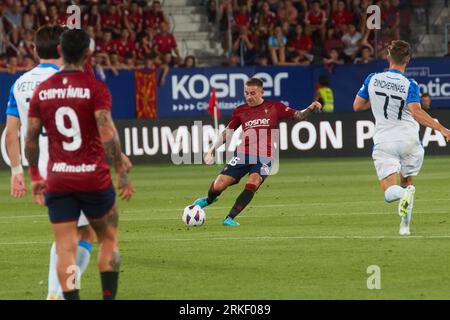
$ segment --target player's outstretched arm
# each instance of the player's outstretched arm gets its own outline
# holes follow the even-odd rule
[[[221,132],[217,140],[214,144],[212,144],[208,151],[206,156],[205,157],[205,163],[208,165],[214,164],[215,154],[216,149],[217,149],[224,144],[227,140],[231,138],[233,134],[233,130],[227,128]]]
[[[371,106],[370,101],[371,100],[367,100],[357,95],[355,98],[353,105],[353,107],[354,111],[358,112],[359,111],[364,111],[370,109]]]
[[[129,178],[128,173],[129,166],[128,166],[121,150],[119,137],[111,116],[111,112],[107,110],[97,110],[95,114],[97,125],[102,143],[103,143],[106,161],[109,165],[114,167],[116,172],[117,185],[119,190],[119,196],[124,200],[130,200],[133,192],[135,191]]]
[[[315,101],[311,104],[305,109],[301,111],[296,111],[294,115],[294,119],[298,121],[302,121],[307,119],[310,114],[315,110],[320,111],[322,110],[322,104],[317,101]]]
[[[449,130],[438,122],[433,119],[429,114],[422,109],[420,103],[416,102],[411,103],[407,104],[408,109],[410,110],[415,120],[422,125],[436,130],[440,131],[442,134],[446,139],[448,142],[450,139],[450,130]]]
[[[31,187],[33,198],[36,203],[40,205],[45,205],[44,197],[45,185],[44,179],[40,175],[38,167],[39,155],[39,135],[42,129],[42,123],[40,119],[33,117],[29,117],[28,122],[27,132],[25,140],[25,155],[29,164],[29,171],[31,183]]]
[[[10,160],[11,168],[11,196],[16,197],[22,197],[26,195],[26,186],[23,171],[21,164],[20,153],[20,142],[18,134],[20,127],[20,119],[17,117],[8,115],[6,125],[6,143],[8,156]]]

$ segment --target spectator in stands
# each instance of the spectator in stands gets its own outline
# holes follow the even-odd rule
[[[384,35],[388,37],[392,40],[400,39],[400,14],[398,8],[394,5],[392,0],[382,0],[381,13],[382,28]]]
[[[129,69],[133,69],[136,65],[135,56],[134,52],[130,51],[126,51],[128,52],[125,52],[123,59],[124,60],[123,63],[124,68]]]
[[[114,41],[113,42],[114,46],[114,50],[118,53],[119,57],[123,59],[125,55],[127,52],[131,52],[134,58],[136,48],[134,43],[129,37],[129,31],[126,29],[122,29],[121,32],[120,38]]]
[[[354,60],[359,51],[359,43],[362,38],[362,37],[361,33],[357,31],[356,27],[352,24],[350,24],[349,26],[348,24],[346,31],[342,37],[342,41],[344,45],[344,49],[343,51],[345,55],[346,61],[350,63]]]
[[[257,31],[262,32],[267,36],[270,34],[271,30],[273,30],[274,29],[277,22],[277,17],[275,13],[270,10],[270,6],[268,2],[264,1],[262,4],[258,13],[256,16],[256,26]]]
[[[116,51],[115,45],[113,40],[112,39],[112,31],[108,29],[104,29],[102,39],[96,42],[96,51],[98,51],[102,53],[110,54]]]
[[[269,52],[271,59],[273,65],[277,65],[277,64],[285,62],[285,48],[287,41],[287,39],[285,35],[284,35],[280,26],[277,26],[272,33],[268,40],[268,46]]]
[[[209,0],[207,8],[208,20],[209,23],[213,23],[215,22],[217,17],[217,13],[216,0]]]
[[[7,69],[8,60],[7,55],[3,53],[4,54],[0,54],[0,71],[6,71]]]
[[[165,13],[162,10],[160,1],[153,1],[151,8],[146,12],[145,12],[143,16],[144,22],[144,27],[152,29],[156,31],[159,30],[159,29],[163,22],[170,26],[169,20]]]
[[[253,36],[249,31],[247,26],[240,26],[239,34],[233,44],[233,51],[240,56],[240,62],[241,66],[250,65],[254,64],[256,59],[255,40]]]
[[[427,93],[426,92],[421,95],[421,105],[422,109],[427,110],[431,110],[431,96]]]
[[[150,32],[141,33],[140,38],[139,38],[137,43],[136,44],[136,48],[137,56],[139,59],[143,59],[144,57],[153,53],[155,53],[155,46],[153,40],[153,33],[152,29],[149,29]]]
[[[256,65],[261,66],[268,66],[269,64],[269,56],[267,54],[263,53],[259,55],[256,62]]]
[[[162,56],[166,54],[166,53],[170,53],[173,58],[173,53],[175,53],[176,64],[179,64],[181,60],[180,52],[179,52],[175,38],[173,34],[169,33],[169,24],[166,22],[161,22],[161,32],[154,36],[154,40],[156,47],[156,51]]]
[[[325,69],[330,73],[332,73],[336,65],[343,64],[344,62],[344,60],[339,57],[339,52],[335,49],[331,49],[329,53],[328,57],[323,59],[323,63],[325,64]]]
[[[185,57],[184,62],[181,66],[181,67],[188,68],[195,68],[196,66],[196,60],[194,56],[190,55],[189,55]]]
[[[240,64],[239,57],[235,54],[231,54],[229,58],[228,59],[227,63],[224,65],[232,67],[236,67],[240,66]]]
[[[235,30],[239,30],[241,26],[244,26],[249,27],[250,23],[250,14],[246,5],[242,5],[239,7],[239,11],[234,15],[234,28]]]
[[[326,30],[327,15],[325,11],[321,9],[319,1],[315,0],[312,3],[311,11],[310,9],[307,13],[305,19],[306,28],[309,34],[312,34],[319,31],[320,38],[323,42],[325,40]]]
[[[284,0],[280,5],[277,12],[277,16],[279,21],[282,22],[286,22],[290,24],[291,25],[296,25],[297,23],[298,15],[298,11],[293,5],[292,1],[290,0]]]
[[[23,38],[20,42],[18,47],[20,56],[29,56],[33,57],[34,55],[34,33],[32,30],[26,29],[23,34]]]
[[[101,29],[102,28],[107,28],[107,26],[102,25],[102,19],[101,14],[100,16],[99,8],[97,4],[92,4],[87,12],[83,14],[82,19],[82,24],[84,28],[91,26],[97,31]],[[103,19],[107,19],[106,16]]]
[[[348,10],[346,8],[345,1],[341,0],[339,0],[337,3],[336,9],[333,11],[332,16],[332,21],[333,29],[330,29],[335,32],[338,37],[342,37],[345,31],[345,27],[350,24],[353,24],[353,17],[352,13]]]
[[[114,5],[110,5],[109,7],[108,5],[107,11],[101,15],[101,27],[103,28],[107,28],[111,30],[114,36],[119,36],[121,32],[121,16],[118,7]]]
[[[130,10],[125,9],[124,14],[124,26],[128,29],[129,33],[133,35],[133,38],[135,38],[135,35],[140,33],[143,29],[143,16],[141,12],[141,9],[136,1],[132,1],[130,5]]]
[[[310,53],[312,49],[313,44],[312,39],[309,35],[304,34],[302,25],[298,24],[295,29],[295,35],[289,39],[288,44],[287,50],[291,53],[295,51],[299,53],[299,57],[301,60],[305,59],[311,61],[313,57]]]
[[[7,71],[8,73],[13,74],[17,72],[18,70],[18,58],[15,56],[9,56],[7,62]]]
[[[32,2],[27,7],[24,12],[22,22],[22,27],[26,30],[36,30],[39,28],[40,24],[37,6],[36,4]]]
[[[23,14],[22,13],[23,10],[20,1],[15,1],[11,8],[7,9],[5,13],[4,11],[3,17],[6,19],[13,29],[17,29],[21,27]]]
[[[373,50],[371,47],[365,46],[361,49],[361,55],[362,56],[355,58],[354,63],[357,64],[365,64],[370,63],[373,59]]]

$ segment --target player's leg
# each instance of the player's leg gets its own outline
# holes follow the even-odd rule
[[[389,203],[400,200],[404,195],[405,189],[398,185],[398,174],[401,168],[400,159],[395,150],[395,145],[391,144],[380,144],[375,146],[372,155],[374,162],[374,164],[381,187],[384,192],[384,198],[387,203]]]
[[[224,225],[229,226],[239,226],[239,224],[234,220],[239,213],[250,203],[254,195],[264,180],[262,176],[258,173],[254,172],[250,173],[243,191],[241,193],[237,198],[233,206],[224,221]]]
[[[88,219],[91,226],[94,230],[96,235],[99,247],[98,262],[98,266],[102,287],[103,299],[108,300],[114,300],[117,293],[119,273],[120,261],[118,242],[118,212],[115,206],[115,192],[111,187],[103,191],[77,194],[82,204],[82,209]]]
[[[84,214],[82,212],[78,221],[78,241],[77,260],[77,264],[80,268],[81,274],[86,270],[90,260],[90,256],[92,251],[92,244],[94,240],[95,236],[94,230],[92,228],[89,224],[89,222]]]
[[[118,282],[120,267],[120,257],[118,243],[118,233],[117,229],[118,225],[118,212],[116,207],[114,206],[106,215],[99,219],[90,219],[90,222],[97,236],[97,240],[99,245],[98,266],[102,286],[103,298],[106,300],[114,300],[118,289]]]
[[[78,268],[76,265],[76,257],[78,236],[77,235],[76,221],[68,221],[70,222],[53,223],[52,227],[55,238],[55,244],[57,259],[57,270],[59,281],[61,285],[64,299],[69,300],[79,300],[79,293],[77,284],[79,279],[79,273]]]
[[[228,187],[236,183],[237,180],[234,177],[222,174],[219,174],[215,180],[212,183],[208,191],[208,196],[200,198],[195,201],[194,204],[199,206],[203,208],[217,201],[221,193]]]
[[[55,242],[52,248],[51,253],[49,277],[49,295],[53,294],[53,297],[49,296],[48,299],[57,299],[59,285],[62,284],[63,297],[66,299],[79,299],[79,295],[77,287],[72,284],[69,289],[67,281],[69,277],[73,280],[78,279],[79,275],[76,265],[76,261],[77,243],[78,239],[77,234],[77,223],[80,213],[80,209],[78,201],[69,193],[45,193],[45,201],[47,206],[50,219],[55,237]]]
[[[76,264],[79,268],[80,276],[84,273],[89,263],[92,249],[92,245],[95,235],[93,229],[89,226],[89,222],[83,213],[81,213],[78,223],[78,244],[76,256]],[[53,243],[51,248],[49,269],[48,292],[47,300],[59,300],[63,299],[63,291],[60,285],[58,277],[56,265],[57,263],[57,257],[55,243]]]
[[[410,226],[414,204],[415,187],[413,184],[413,177],[419,173],[423,163],[424,155],[424,149],[418,141],[409,145],[405,145],[404,149],[402,153],[400,174],[401,174],[400,182],[402,187],[404,187],[407,195],[401,204],[402,210],[406,211],[406,214],[401,219],[399,234],[403,235],[410,235]]]

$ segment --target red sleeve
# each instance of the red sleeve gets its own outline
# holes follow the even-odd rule
[[[40,90],[39,91],[39,86],[34,92],[31,99],[29,103],[29,106],[28,117],[41,118],[40,111],[38,95]]]
[[[232,117],[227,126],[227,130],[228,129],[236,130],[241,124],[241,121],[238,115],[237,109],[233,111]]]
[[[100,110],[111,110],[112,104],[112,100],[110,92],[107,86],[103,83],[99,81],[95,80],[94,83],[94,87],[92,91],[94,92],[93,98],[94,108],[95,111]]]
[[[287,106],[282,103],[278,103],[277,106],[277,110],[278,118],[281,119],[293,119],[294,115],[297,110],[291,108]]]

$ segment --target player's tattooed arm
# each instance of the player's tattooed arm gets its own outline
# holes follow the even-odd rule
[[[30,166],[38,166],[39,156],[39,135],[42,129],[42,121],[38,118],[30,117],[28,120],[28,124],[26,137],[25,142],[25,155]]]
[[[305,109],[301,111],[296,111],[294,114],[294,119],[298,121],[302,121],[307,119],[312,112],[313,114],[314,110],[316,110],[320,111],[322,109],[322,105],[317,101],[315,101]]]
[[[98,129],[104,148],[106,162],[115,168],[117,175],[118,188],[121,190],[120,195],[124,200],[129,200],[134,190],[129,179],[127,165],[124,161],[124,157],[122,155],[121,147],[119,137],[116,128],[112,119],[111,112],[107,110],[97,110],[95,114]]]

